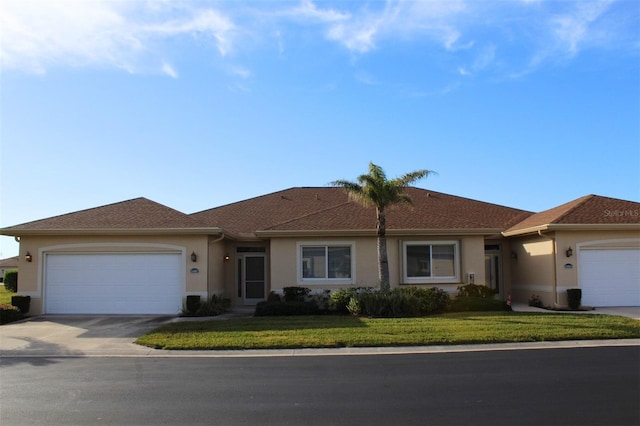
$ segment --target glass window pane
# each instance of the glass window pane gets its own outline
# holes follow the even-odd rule
[[[328,247],[328,262],[329,274],[328,278],[351,278],[351,252],[350,247]]]
[[[455,250],[454,245],[434,245],[432,248],[432,275],[442,277],[452,277],[455,275],[454,258]]]
[[[302,278],[326,278],[325,255],[326,251],[325,247],[302,247]]]
[[[431,268],[430,261],[431,247],[428,245],[420,246],[422,245],[406,245],[407,277],[427,277],[431,276]]]

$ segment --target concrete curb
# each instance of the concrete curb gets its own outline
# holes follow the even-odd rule
[[[126,351],[102,354],[98,353],[42,354],[18,354],[0,355],[0,358],[85,358],[89,357],[108,358],[237,358],[339,356],[395,355],[454,353],[554,349],[640,346],[640,339],[617,339],[613,340],[577,340],[573,341],[506,343],[494,344],[450,345],[387,347],[360,347],[338,348],[250,350],[172,350],[152,349],[132,344],[137,347],[130,352]]]

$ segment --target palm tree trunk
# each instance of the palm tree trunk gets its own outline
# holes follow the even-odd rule
[[[388,293],[390,290],[389,271],[386,241],[386,218],[383,210],[377,208],[377,241],[378,263],[378,274],[380,289],[383,293]]]

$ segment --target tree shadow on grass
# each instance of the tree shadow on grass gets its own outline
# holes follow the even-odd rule
[[[344,315],[323,315],[319,316],[290,316],[268,317],[237,318],[224,321],[207,321],[174,323],[161,326],[153,331],[169,332],[173,331],[177,332],[194,331],[254,331],[279,330],[322,329],[345,328],[359,328],[368,326],[359,318],[354,316]]]

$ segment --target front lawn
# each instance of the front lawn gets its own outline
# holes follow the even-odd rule
[[[267,349],[290,348],[359,347],[492,343],[600,339],[640,338],[640,321],[616,316],[601,315],[504,312],[474,312],[449,314],[417,318],[362,318],[350,316],[335,316],[263,317],[176,323],[167,324],[139,338],[136,343],[154,348],[191,350],[200,349]]]

